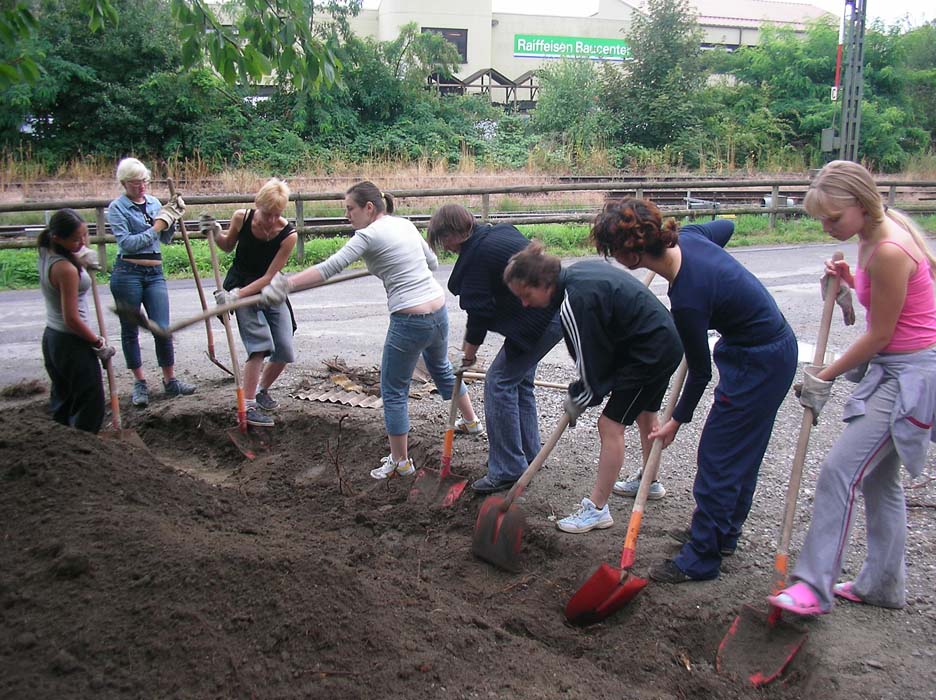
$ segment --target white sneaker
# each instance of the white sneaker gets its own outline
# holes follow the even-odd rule
[[[607,504],[599,510],[589,498],[584,498],[578,511],[569,516],[558,521],[556,526],[562,531],[575,534],[588,532],[594,529],[603,529],[611,527],[614,523],[609,511]]]
[[[612,489],[615,494],[635,498],[639,489],[642,473],[642,471],[638,471],[625,480],[620,480],[615,482]],[[666,493],[666,489],[658,480],[654,480],[651,485],[647,496],[648,500],[658,500],[663,498]]]
[[[404,476],[412,475],[415,471],[415,467],[411,458],[398,462],[394,462],[391,454],[381,459],[381,466],[370,471],[371,477],[375,479],[386,479],[394,475],[394,473]]]
[[[454,427],[455,432],[470,435],[478,435],[483,434],[484,430],[480,420],[470,421],[466,421],[462,416],[456,420]]]

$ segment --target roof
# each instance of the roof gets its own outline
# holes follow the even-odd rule
[[[757,27],[765,23],[792,25],[796,28],[804,28],[806,23],[824,16],[833,16],[821,8],[807,3],[772,0],[689,0],[699,13],[698,20],[700,25]]]

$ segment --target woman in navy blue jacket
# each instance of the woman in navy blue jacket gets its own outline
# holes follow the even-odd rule
[[[798,353],[796,338],[769,292],[752,274],[723,249],[735,229],[730,219],[678,227],[673,219],[662,220],[659,208],[649,200],[626,199],[606,206],[593,225],[592,238],[599,253],[613,258],[630,269],[648,268],[669,281],[669,305],[684,348],[688,369],[686,384],[670,420],[650,434],[651,439],[661,438],[665,448],[673,441],[681,425],[689,421],[712,377],[712,359],[720,371],[713,404],[702,432],[697,455],[698,465],[693,492],[697,506],[689,529],[671,534],[684,544],[677,556],[651,569],[651,579],[670,583],[717,578],[722,556],[733,553],[751,505],[761,463],[769,441],[776,414],[791,385],[797,365]],[[722,335],[711,354],[708,339],[709,328]]]

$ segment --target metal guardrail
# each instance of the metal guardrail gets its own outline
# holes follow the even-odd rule
[[[396,190],[385,190],[399,199],[481,196],[481,221],[506,222],[518,225],[549,223],[588,223],[594,218],[595,211],[576,213],[533,213],[491,214],[491,195],[528,195],[558,192],[594,191],[616,196],[656,196],[663,200],[670,191],[669,200],[681,202],[683,206],[667,206],[666,213],[672,216],[690,216],[756,214],[769,216],[769,228],[774,228],[778,216],[803,214],[802,207],[791,194],[802,196],[811,181],[802,178],[769,180],[682,179],[570,181],[553,184]],[[95,233],[89,241],[97,245],[100,259],[106,260],[106,245],[116,243],[107,226],[104,212],[111,199],[64,200],[0,203],[0,213],[25,212],[46,212],[62,208],[95,209]],[[289,198],[295,203],[296,215],[293,220],[303,222],[298,228],[300,235],[295,251],[296,260],[304,261],[304,239],[351,233],[353,229],[348,223],[316,223],[309,226],[303,211],[305,202],[343,201],[345,192],[296,193]],[[910,194],[922,203],[900,205],[908,213],[936,213],[936,181],[878,179],[877,183],[889,204],[895,204],[898,188],[904,194]],[[187,196],[186,201],[189,206],[252,203],[254,194],[229,194],[212,196]],[[22,236],[12,240],[3,240],[0,232],[0,249],[18,249],[34,247],[38,227],[25,227]],[[749,206],[741,205],[727,193],[744,190],[755,199]],[[191,239],[203,238],[194,221],[185,224]],[[413,215],[413,222],[419,229],[428,226],[428,215]],[[727,205],[718,198],[729,200]]]

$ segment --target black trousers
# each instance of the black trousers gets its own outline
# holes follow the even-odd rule
[[[61,424],[94,433],[99,432],[105,413],[105,401],[100,362],[89,343],[73,334],[59,331],[46,327],[42,339],[42,348],[45,367],[51,381],[49,410],[54,420]]]

